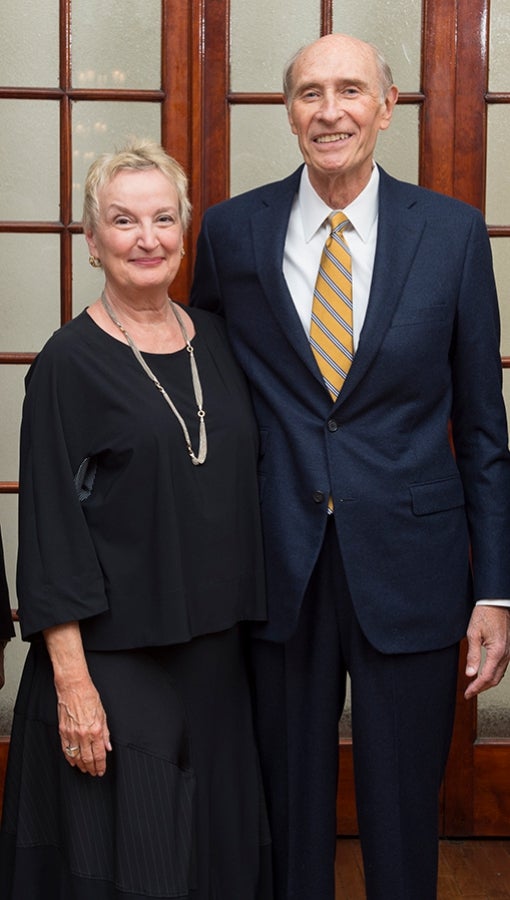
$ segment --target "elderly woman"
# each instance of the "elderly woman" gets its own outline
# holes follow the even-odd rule
[[[92,265],[105,273],[101,297],[50,338],[29,372],[22,422],[18,583],[22,636],[31,643],[17,702],[5,795],[0,876],[4,900],[59,898],[82,900],[189,898],[193,900],[266,900],[270,896],[269,849],[243,650],[242,623],[265,618],[265,602],[256,477],[257,436],[246,386],[229,350],[221,321],[209,314],[184,308],[169,300],[168,291],[179,268],[190,210],[186,178],[180,166],[156,144],[141,142],[94,162],[86,180],[83,225]]]

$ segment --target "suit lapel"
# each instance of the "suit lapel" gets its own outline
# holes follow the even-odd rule
[[[408,194],[405,184],[380,171],[378,237],[368,308],[357,351],[349,373],[336,404],[343,404],[361,381],[377,354],[401,297],[425,224],[414,215],[416,197]],[[283,274],[283,255],[288,222],[294,198],[298,189],[301,172],[300,168],[286,179],[268,187],[261,206],[251,218],[252,236],[258,274],[270,310],[279,327],[305,364],[318,380],[322,379]]]
[[[271,186],[271,191],[266,194],[261,207],[252,217],[250,222],[258,275],[271,312],[279,327],[306,365],[315,374],[319,373],[308,341],[291,296],[283,272],[283,262],[286,233],[293,202],[298,189],[302,168],[283,181]]]

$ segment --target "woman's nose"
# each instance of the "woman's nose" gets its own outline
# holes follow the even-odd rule
[[[138,236],[138,243],[145,247],[153,247],[157,245],[158,241],[156,230],[152,223],[141,223]]]

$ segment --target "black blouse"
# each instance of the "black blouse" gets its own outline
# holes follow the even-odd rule
[[[129,348],[98,327],[85,311],[53,335],[36,359],[28,375],[21,434],[20,494],[20,541],[18,563],[18,593],[22,634],[26,640],[55,624],[79,620],[86,649],[119,649],[184,642],[195,636],[225,629],[242,620],[262,620],[266,615],[256,472],[258,437],[246,383],[230,351],[221,319],[202,310],[188,309],[197,330],[192,342],[203,390],[209,451],[204,465],[193,466],[178,421]],[[172,354],[143,354],[187,423],[195,453],[198,448],[198,419],[191,379],[189,353],[185,349]]]

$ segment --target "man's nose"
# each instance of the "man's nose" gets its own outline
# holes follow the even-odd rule
[[[344,114],[344,104],[341,96],[332,93],[330,94],[324,94],[320,108],[320,113],[321,117],[328,120],[335,120]]]

